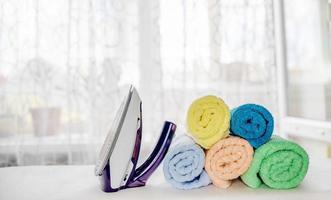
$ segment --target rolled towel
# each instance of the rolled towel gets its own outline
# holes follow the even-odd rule
[[[163,166],[163,170],[165,178],[168,182],[178,189],[182,189],[186,190],[191,189],[198,188],[209,185],[211,181],[204,169],[205,158],[205,154],[202,148],[193,141],[190,137],[186,136],[181,136],[175,140],[173,146],[171,147],[164,160]]]
[[[245,140],[238,137],[231,136],[221,140],[214,145],[207,151],[206,156],[205,168],[214,185],[221,188],[228,188],[231,184],[231,180],[236,179],[246,171],[249,167],[253,158],[253,149],[249,143]]]
[[[219,140],[228,136],[229,134],[229,130],[230,114],[228,106],[224,102],[223,100],[215,96],[204,96],[194,101],[189,108],[187,116],[187,121],[188,129],[190,133],[193,137],[196,142],[204,148],[208,149]]]
[[[252,188],[256,188],[260,187],[263,183],[272,188],[279,189],[287,189],[297,187],[304,178],[307,172],[308,167],[309,163],[309,159],[307,154],[305,150],[297,144],[280,138],[274,138],[256,150],[253,159],[252,164],[248,170],[241,177],[242,181],[247,185]]]
[[[274,122],[273,117],[269,111],[261,105],[251,104],[245,104],[239,107],[232,110],[231,113],[230,131],[232,135],[236,135],[241,137],[247,140],[254,148],[258,148],[269,140],[273,132],[274,126]]]

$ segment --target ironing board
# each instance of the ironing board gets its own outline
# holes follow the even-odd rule
[[[98,199],[96,200],[123,199],[186,199],[191,200],[195,199],[199,200],[204,199],[224,199],[228,200],[237,199],[295,199],[303,200],[306,199],[331,199],[331,162],[323,163],[316,163],[316,165],[312,164],[305,180],[299,187],[295,189],[282,191],[267,189],[260,189],[256,190],[245,187],[241,181],[235,181],[231,187],[225,190],[217,188],[211,185],[207,187],[195,190],[185,191],[175,189],[168,185],[163,178],[162,172],[159,168],[145,187],[135,188],[123,190],[115,193],[105,193],[100,190],[98,180],[94,175],[94,166],[38,166],[16,167],[0,168],[0,199],[21,200],[46,200],[50,199],[59,200],[71,200],[75,199],[84,200]]]

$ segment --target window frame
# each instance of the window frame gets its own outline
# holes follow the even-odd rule
[[[277,80],[278,94],[279,120],[280,120],[279,127],[280,135],[284,137],[290,136],[308,138],[326,142],[331,144],[331,122],[318,120],[314,120],[301,117],[294,117],[289,115],[288,110],[288,84],[287,61],[286,38],[285,29],[284,0],[274,0],[274,10],[275,30],[276,52]],[[329,4],[328,8],[330,9],[331,0],[324,0]],[[329,30],[331,30],[331,20],[329,17]]]

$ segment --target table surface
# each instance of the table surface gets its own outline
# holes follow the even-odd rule
[[[300,198],[300,200],[316,198],[321,199],[331,199],[331,162],[323,163],[319,163],[315,162],[310,168],[306,177],[302,184],[297,188],[289,190],[275,190],[267,188],[253,189],[247,187],[239,180],[235,181],[229,189],[219,189],[212,185],[204,188],[186,191],[174,189],[168,184],[164,180],[160,170],[157,171],[145,187],[127,189],[114,193],[105,193],[100,190],[98,179],[94,175],[94,166],[38,166],[16,167],[0,168],[0,199],[9,200],[24,199],[43,200],[52,199],[56,200],[63,199],[96,200],[108,199],[160,199],[200,199],[224,199],[228,200],[237,199],[282,199],[287,199]]]

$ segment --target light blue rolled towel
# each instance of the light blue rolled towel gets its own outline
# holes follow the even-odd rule
[[[163,170],[165,179],[172,185],[176,188],[181,189],[187,190],[191,189],[198,188],[209,185],[212,182],[204,169],[205,159],[205,154],[202,148],[193,141],[190,137],[184,135],[177,138],[176,139],[173,144],[166,156],[163,163]]]

